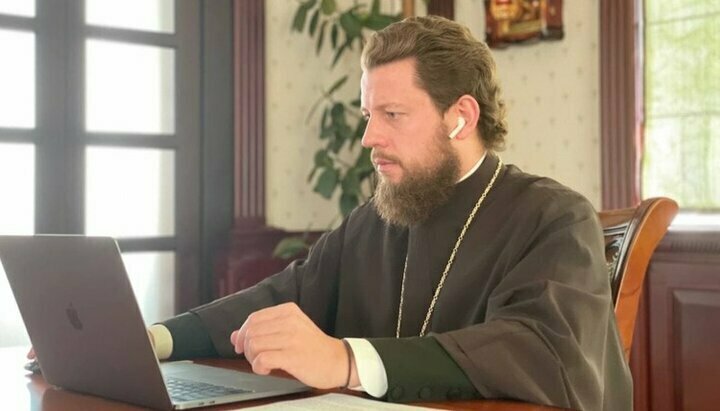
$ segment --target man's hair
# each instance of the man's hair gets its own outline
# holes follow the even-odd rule
[[[362,52],[361,65],[363,71],[368,71],[378,66],[408,58],[414,58],[417,75],[418,85],[429,94],[434,104],[441,113],[445,113],[461,96],[467,94],[475,98],[481,110],[478,126],[483,143],[487,149],[503,149],[507,126],[505,116],[505,105],[500,95],[500,88],[496,73],[496,67],[489,48],[485,43],[474,38],[467,28],[453,21],[437,16],[407,18],[374,33],[369,39]]]

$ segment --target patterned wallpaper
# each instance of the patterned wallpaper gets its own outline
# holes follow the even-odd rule
[[[598,208],[600,203],[599,89],[598,2],[594,0],[564,1],[565,40],[557,42],[546,42],[517,46],[494,52],[508,108],[509,133],[506,150],[500,154],[505,162],[516,164],[527,172],[551,177],[583,194]],[[293,230],[324,229],[337,223],[337,201],[326,201],[314,192],[307,182],[313,154],[320,146],[317,136],[317,118],[307,119],[308,111],[321,92],[346,72],[353,73],[345,88],[347,95],[355,96],[360,73],[358,59],[347,58],[330,71],[328,52],[320,58],[315,57],[315,45],[306,34],[292,33],[289,29],[295,8],[285,2],[267,0],[266,8],[267,73],[266,77],[267,107],[266,215],[269,225]],[[478,38],[484,38],[484,12],[482,0],[456,1],[456,20],[468,26]],[[423,2],[417,1],[416,14],[424,14]],[[399,8],[399,1],[394,1],[389,7]]]

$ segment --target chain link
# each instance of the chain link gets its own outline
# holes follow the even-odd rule
[[[470,213],[457,239],[436,289],[425,317],[419,336],[422,337],[426,334],[427,327],[434,310],[435,305],[454,261],[457,252],[464,238],[464,237],[476,214],[491,189],[492,189],[501,169],[502,161],[498,158],[498,164],[491,179]],[[402,311],[404,303],[404,297],[405,281],[407,269],[408,257],[406,253],[406,256],[401,285],[401,290],[397,325],[396,334],[396,338],[400,338],[400,333],[402,318]]]

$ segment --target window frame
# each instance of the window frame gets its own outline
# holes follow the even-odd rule
[[[35,17],[0,15],[0,28],[35,32],[36,62],[36,117],[34,129],[0,128],[0,142],[27,143],[35,145],[35,232],[51,234],[83,234],[85,230],[85,149],[89,146],[107,146],[167,149],[175,151],[175,235],[171,237],[124,238],[117,240],[122,252],[175,252],[175,312],[182,312],[212,298],[214,289],[212,272],[216,251],[225,245],[232,222],[233,202],[233,51],[232,44],[233,2],[229,0],[206,2],[195,0],[175,1],[175,33],[152,32],[85,25],[84,2],[79,0],[37,0]],[[175,135],[126,135],[122,133],[85,132],[84,102],[85,38],[108,40],[175,48]]]

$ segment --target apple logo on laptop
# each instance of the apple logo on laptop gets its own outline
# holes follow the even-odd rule
[[[78,330],[82,330],[83,326],[78,314],[76,310],[73,306],[71,302],[69,306],[66,310],[66,313],[69,320],[71,324],[74,328]]]

